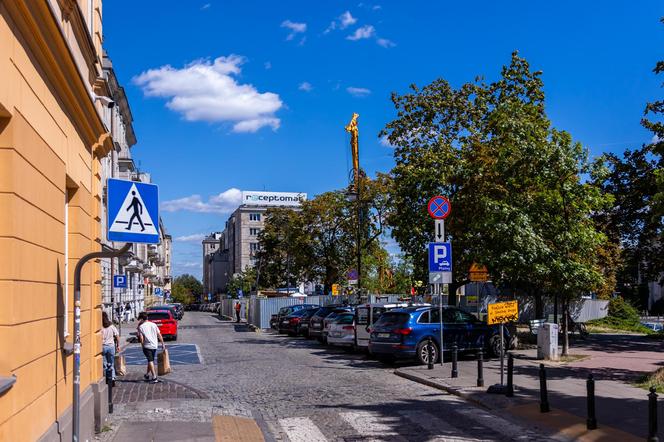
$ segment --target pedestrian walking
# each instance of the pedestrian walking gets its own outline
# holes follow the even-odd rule
[[[143,352],[147,359],[147,369],[143,379],[151,383],[155,383],[159,382],[154,363],[159,341],[161,342],[162,350],[165,350],[165,343],[157,325],[152,322],[148,321],[148,317],[146,312],[141,312],[138,316],[139,324],[137,330],[137,335],[142,346]]]
[[[102,358],[104,373],[110,368],[112,372],[112,379],[115,380],[114,358],[116,353],[119,353],[119,333],[117,329],[110,320],[106,312],[102,312]]]
[[[240,323],[241,304],[238,300],[235,305],[236,321],[236,323]]]

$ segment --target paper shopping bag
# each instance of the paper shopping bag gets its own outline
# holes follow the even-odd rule
[[[121,354],[116,354],[114,360],[114,364],[116,376],[124,376],[126,373],[126,363],[124,354],[119,353]]]
[[[158,354],[158,375],[160,376],[171,373],[171,369],[169,357],[168,350],[164,348],[164,351]]]

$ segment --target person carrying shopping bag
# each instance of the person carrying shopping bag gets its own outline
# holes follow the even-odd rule
[[[112,373],[112,378],[114,381],[116,375],[114,365],[115,354],[119,352],[119,333],[117,329],[110,320],[106,312],[102,312],[102,357],[104,373],[110,368]]]

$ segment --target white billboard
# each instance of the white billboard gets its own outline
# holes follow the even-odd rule
[[[251,191],[242,191],[242,205],[249,205],[272,206],[299,206],[302,201],[306,201],[307,197],[307,193],[279,192]]]

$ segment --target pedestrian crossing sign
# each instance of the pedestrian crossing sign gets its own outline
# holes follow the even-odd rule
[[[109,241],[131,242],[138,243],[159,243],[158,185],[115,179],[108,179],[107,185],[108,195],[108,225],[107,236]]]

